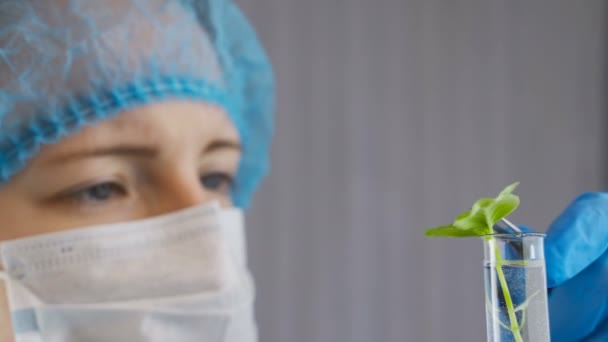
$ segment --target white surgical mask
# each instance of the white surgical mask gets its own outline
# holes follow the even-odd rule
[[[0,248],[4,271],[0,275],[6,283],[16,342],[256,342],[257,337],[253,313],[254,287],[247,267],[242,214],[238,209],[220,209],[218,205],[208,205],[189,209],[159,217],[131,222],[93,227],[43,235],[0,243]]]

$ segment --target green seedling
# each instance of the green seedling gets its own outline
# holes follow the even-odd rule
[[[478,237],[494,234],[493,228],[495,224],[513,212],[519,205],[520,201],[518,196],[512,193],[520,183],[516,182],[508,186],[495,198],[482,198],[476,201],[470,210],[458,215],[452,224],[428,229],[425,234],[431,237]]]
[[[492,234],[496,233],[493,227],[500,221],[517,209],[520,203],[519,197],[512,193],[520,183],[516,182],[503,189],[496,198],[482,198],[476,201],[470,210],[458,215],[451,224],[437,227],[426,230],[425,235],[432,237],[485,237],[489,239],[493,239]],[[515,308],[502,267],[505,263],[496,244],[495,246],[496,272],[504,297],[509,319],[509,325],[504,327],[510,330],[516,342],[523,342],[521,331],[523,327],[523,323],[518,323],[516,313],[519,311],[524,311],[527,301],[516,308]]]

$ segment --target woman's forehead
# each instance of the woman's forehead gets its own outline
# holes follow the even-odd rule
[[[170,101],[146,105],[120,114],[112,119],[99,122],[92,126],[87,126],[79,132],[52,145],[44,146],[40,151],[41,157],[45,159],[79,150],[120,145],[149,145],[161,150],[165,148],[175,148],[206,145],[216,140],[231,141],[238,146],[239,139],[237,130],[224,110],[217,106],[195,101]]]
[[[236,133],[230,118],[220,106],[199,101],[185,101],[176,100],[172,101],[164,101],[143,105],[130,110],[126,111],[111,119],[100,122],[98,125],[105,126],[109,130],[126,133],[136,130],[142,131],[176,127],[186,130],[188,128],[202,133],[208,131],[223,130],[227,133]],[[94,129],[94,126],[89,128]]]

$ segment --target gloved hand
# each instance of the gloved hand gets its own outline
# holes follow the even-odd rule
[[[608,341],[608,193],[587,193],[576,199],[553,223],[548,230],[545,245],[549,294],[549,305],[551,336],[552,342],[603,342]]]

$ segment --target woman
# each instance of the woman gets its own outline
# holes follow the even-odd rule
[[[270,65],[249,24],[233,3],[223,1],[139,0],[94,1],[85,0],[15,1],[0,2],[1,82],[0,143],[0,240],[4,285],[0,302],[0,341],[78,341],[255,341],[256,334],[252,313],[253,289],[245,263],[239,212],[228,207],[245,207],[267,168],[273,106],[273,83]]]
[[[273,98],[272,74],[268,61],[253,32],[239,10],[228,0],[113,0],[102,3],[85,0],[8,0],[0,2],[0,223],[0,251],[3,285],[0,294],[0,341],[253,341],[257,340],[252,311],[253,287],[246,267],[241,219],[237,209],[246,207],[267,168]],[[601,215],[587,215],[606,203],[602,194],[580,199],[555,225],[549,237],[550,279],[557,287],[552,293],[552,314],[570,319],[566,313],[579,290],[601,284],[601,257],[608,237],[600,236],[591,252],[580,249],[581,238],[593,234],[584,228],[601,221]],[[553,327],[560,337],[575,340],[595,331],[601,339],[604,313],[586,301],[578,301],[578,316],[596,320],[571,328],[562,323]]]

